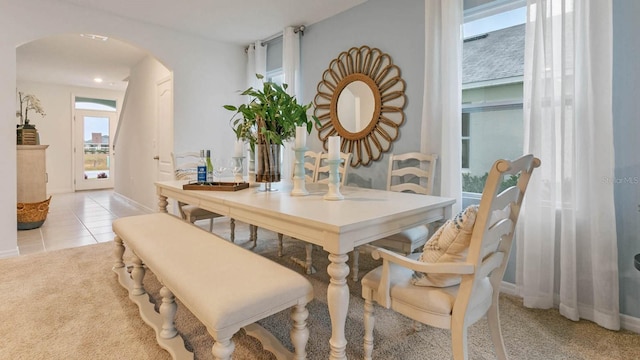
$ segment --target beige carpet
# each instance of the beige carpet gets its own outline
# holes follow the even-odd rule
[[[153,331],[140,319],[137,308],[128,298],[111,269],[113,244],[108,243],[0,260],[0,359],[169,359],[170,355],[157,345]],[[635,359],[640,357],[640,335],[625,331],[615,332],[605,330],[588,321],[572,322],[559,315],[556,310],[535,310],[523,308],[519,299],[503,295],[501,302],[501,320],[506,348],[512,359]],[[375,359],[451,359],[449,331],[427,327],[419,332],[411,331],[411,321],[377,306]],[[314,259],[319,272],[309,277],[314,286],[317,298],[309,304],[311,337],[307,348],[309,359],[326,359],[329,351],[330,323],[326,305],[327,263],[326,253],[316,249]],[[176,324],[189,349],[193,349],[196,359],[212,359],[210,350],[213,343],[205,328],[183,307],[179,307]],[[348,343],[347,352],[350,359],[362,358],[362,302],[358,284],[348,281],[352,295],[346,329]],[[258,252],[287,266],[298,269],[290,259],[291,255],[302,257],[304,252],[303,243],[293,240],[286,240],[285,257],[276,257],[276,234],[260,229]],[[470,359],[495,359],[485,320],[481,320],[469,329]],[[271,354],[263,350],[258,342],[241,332],[233,337],[236,344],[235,359],[274,359]],[[261,321],[261,325],[273,332],[288,347],[289,313],[285,311]],[[144,281],[151,296],[156,296],[160,285],[151,273]],[[247,227],[239,224],[236,237],[240,245],[247,246]],[[363,272],[377,265],[374,261],[361,256]],[[214,227],[223,236],[228,237],[228,226],[222,221]]]

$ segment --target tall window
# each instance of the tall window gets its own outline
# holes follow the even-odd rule
[[[495,160],[501,158],[512,159],[521,155],[523,147],[523,128],[522,93],[524,60],[524,43],[526,8],[518,1],[497,0],[465,11],[463,54],[462,101],[462,131],[461,135],[462,147],[463,197],[469,204],[469,199],[479,198],[473,194],[482,193],[487,172]]]
[[[267,72],[265,75],[265,80],[273,82],[277,84],[282,85],[284,81],[283,62],[283,40],[282,36],[279,36],[267,41]]]

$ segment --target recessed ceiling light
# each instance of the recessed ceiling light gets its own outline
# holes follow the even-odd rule
[[[103,79],[98,77],[96,77],[95,79],[94,77],[94,82],[98,83],[102,83],[103,81]]]
[[[105,41],[109,40],[108,39],[108,37],[100,35],[94,34],[80,34],[80,36],[94,40]]]

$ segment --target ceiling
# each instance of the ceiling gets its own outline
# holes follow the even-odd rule
[[[181,32],[210,39],[240,44],[245,44],[277,34],[286,26],[309,25],[337,14],[362,3],[367,0],[237,0],[232,1],[216,0],[108,0],[58,0],[65,2],[106,12],[113,15],[149,24],[162,26]],[[123,42],[112,39],[104,41],[71,34],[45,38],[20,46],[17,50],[17,77],[19,81],[29,81],[77,86],[125,90],[130,68],[145,56],[145,52]],[[97,83],[92,80],[97,77],[104,79],[103,83]]]

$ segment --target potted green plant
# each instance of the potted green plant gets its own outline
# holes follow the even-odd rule
[[[286,92],[287,84],[280,85],[269,81],[263,81],[262,90],[251,87],[241,93],[250,97],[250,101],[246,104],[242,104],[238,106],[230,105],[224,105],[225,109],[235,112],[230,122],[237,139],[248,142],[252,151],[256,156],[256,182],[275,182],[280,181],[280,153],[283,143],[295,137],[296,127],[302,126],[306,127],[306,132],[310,133],[314,123],[319,124],[318,117],[306,115],[313,103],[304,105],[298,103],[295,97]],[[258,79],[263,80],[262,74],[256,74]]]

